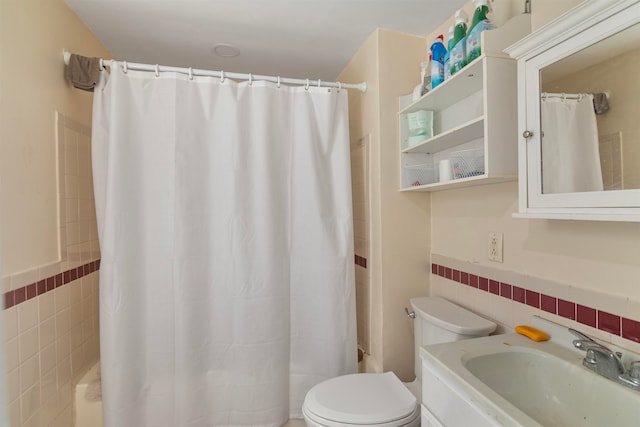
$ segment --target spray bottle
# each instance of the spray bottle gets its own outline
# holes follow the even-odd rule
[[[432,60],[431,61],[431,83],[433,90],[440,84],[444,81],[444,58],[447,51],[444,45],[443,41],[444,35],[439,35],[431,46],[430,48]]]
[[[487,0],[474,0],[475,11],[473,17],[471,26],[467,38],[466,46],[467,60],[468,64],[481,55],[481,32],[493,28],[491,21],[487,18],[487,14],[492,11]]]
[[[414,102],[418,100],[422,96],[426,94],[431,88],[431,80],[430,67],[431,57],[429,54],[429,60],[420,63],[420,82],[414,89],[412,93],[412,101]]]
[[[447,51],[444,58],[444,77],[445,81],[451,77],[450,60],[450,56],[451,50],[453,46],[454,31],[454,27],[450,25],[448,33],[448,42]]]
[[[466,35],[468,18],[465,12],[460,8],[455,15],[455,22],[453,44],[450,56],[450,68],[452,77],[457,71],[460,71],[466,64]]]
[[[422,86],[421,91],[421,95],[426,94],[432,88],[431,75],[430,68],[432,59],[430,54],[428,61],[421,62],[421,84]]]

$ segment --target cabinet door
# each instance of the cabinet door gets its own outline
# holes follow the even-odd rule
[[[640,92],[637,77],[640,73],[640,2],[636,0],[595,0],[579,6],[507,50],[518,59],[520,125],[519,164],[520,186],[520,211],[551,218],[553,213],[576,219],[640,220],[640,120],[631,111],[640,111]],[[602,103],[609,102],[609,111],[603,112],[600,104],[592,102],[594,96]]]

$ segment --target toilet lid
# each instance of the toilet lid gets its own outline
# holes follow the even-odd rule
[[[432,323],[444,329],[459,335],[474,336],[472,337],[488,335],[496,329],[496,324],[440,297],[417,297],[410,300],[413,310],[421,317],[427,319]]]
[[[381,374],[354,374],[333,378],[317,385],[308,392],[305,401],[305,405],[308,410],[318,416],[332,421],[356,424],[380,424],[404,418],[412,414],[416,410],[417,402],[415,397],[392,372]]]

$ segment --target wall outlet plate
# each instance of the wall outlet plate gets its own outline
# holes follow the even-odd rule
[[[503,263],[503,234],[498,232],[489,232],[489,254],[488,259],[491,261]]]

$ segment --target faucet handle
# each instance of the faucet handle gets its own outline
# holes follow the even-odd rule
[[[595,353],[594,348],[596,347],[586,348],[586,354],[583,360],[583,363],[587,363],[591,365],[595,365],[597,362],[596,351]]]
[[[596,341],[592,338],[586,335],[581,332],[571,328],[568,328],[569,332],[578,337],[580,339],[573,340],[572,343],[574,347],[580,350],[587,351],[595,347],[602,349],[612,354],[615,354],[620,360],[622,355],[622,354],[618,352],[614,352],[610,350],[604,345]],[[593,357],[593,352],[590,356]]]
[[[640,380],[640,361],[635,361],[631,363],[627,372],[628,377]]]
[[[579,331],[572,328],[568,328],[568,331],[579,338],[579,339],[584,340],[595,342],[592,338],[586,335]]]
[[[572,328],[568,328],[568,331],[579,338],[574,340],[573,339],[572,343],[575,348],[585,351],[594,344],[598,344],[592,338],[586,335],[579,331]]]
[[[637,391],[640,391],[640,361],[635,361],[630,364],[629,369],[618,377],[620,383]]]

